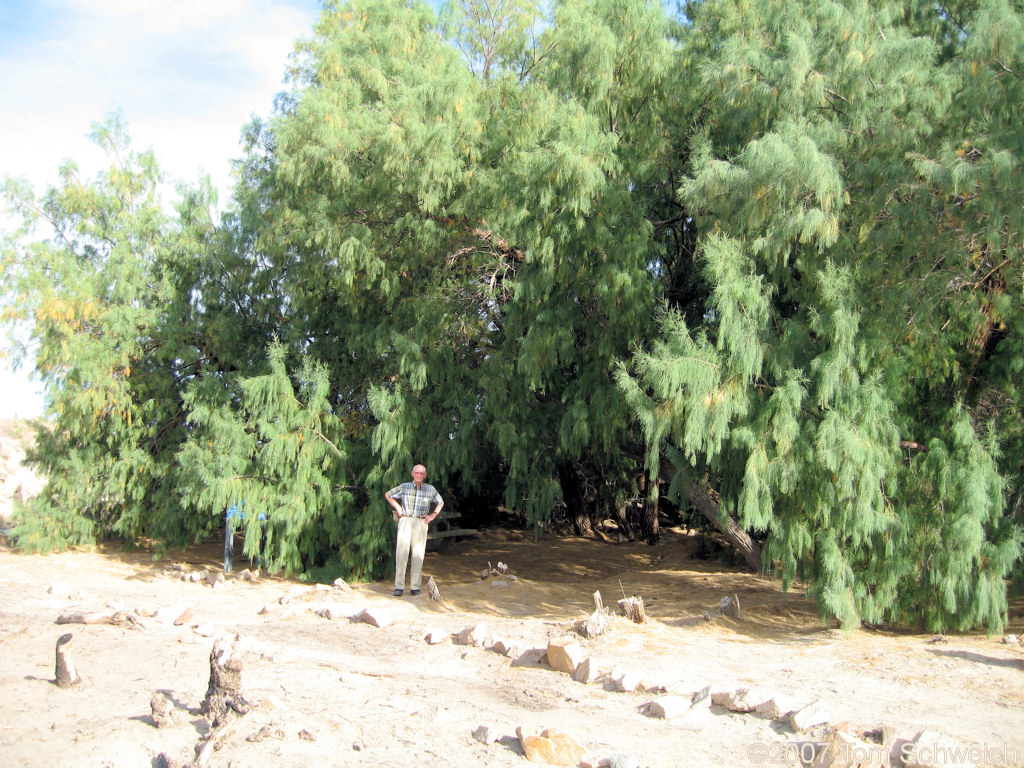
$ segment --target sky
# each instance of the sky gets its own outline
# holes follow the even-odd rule
[[[0,177],[25,177],[40,195],[58,180],[58,168],[65,159],[74,159],[83,178],[92,179],[103,166],[103,155],[87,138],[92,126],[117,110],[126,118],[134,149],[152,148],[160,166],[171,179],[194,182],[207,173],[219,191],[223,208],[231,189],[230,160],[241,156],[240,130],[255,115],[269,117],[275,94],[282,90],[289,56],[297,39],[310,37],[322,0],[0,0]],[[25,369],[13,373],[5,356],[0,361],[0,418],[34,418],[42,413],[42,400],[37,383],[30,381]],[[6,337],[0,337],[0,350],[9,347]]]

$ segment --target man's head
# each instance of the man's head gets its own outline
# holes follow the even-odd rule
[[[422,483],[426,476],[426,470],[425,466],[421,464],[418,464],[413,467],[411,474],[414,482],[418,485]]]

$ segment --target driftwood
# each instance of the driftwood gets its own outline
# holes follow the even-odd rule
[[[223,638],[216,640],[210,655],[210,678],[207,692],[199,711],[209,719],[214,727],[224,724],[230,717],[232,713],[242,715],[248,713],[251,707],[242,694],[241,687],[242,662],[234,653],[234,643]]]
[[[124,628],[141,629],[145,628],[143,623],[133,613],[118,611],[111,614],[96,612],[89,613],[83,612],[76,612],[59,615],[56,621],[57,625],[74,624],[106,624]]]
[[[577,633],[584,637],[589,638],[595,637],[600,635],[607,631],[611,624],[611,617],[603,605],[603,601],[599,591],[593,592],[593,599],[595,608],[594,612],[585,618],[578,620],[574,628]]]
[[[719,610],[720,614],[738,619],[742,618],[740,603],[738,595],[724,596],[720,602]]]
[[[238,717],[227,722],[211,731],[206,739],[201,745],[196,747],[197,753],[196,759],[193,763],[194,768],[204,768],[211,754],[217,747],[217,743],[226,737],[227,734],[239,721]]]
[[[56,684],[62,688],[69,688],[81,682],[72,658],[72,634],[68,633],[63,635],[57,640],[55,670]]]
[[[426,591],[430,598],[439,603],[443,603],[440,592],[434,579],[431,575],[427,580],[426,587]]]
[[[645,623],[647,618],[643,599],[640,595],[617,601],[617,603],[624,616],[625,616],[635,623]]]

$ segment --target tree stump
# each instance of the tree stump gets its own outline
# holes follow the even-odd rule
[[[232,712],[243,715],[249,712],[251,707],[242,694],[241,687],[241,678],[242,664],[240,659],[234,655],[234,642],[221,637],[216,641],[210,655],[210,676],[208,690],[200,708],[201,713],[207,716],[215,728],[224,723]]]
[[[56,652],[55,675],[57,685],[62,688],[68,688],[80,683],[81,679],[74,665],[72,655],[72,634],[68,633],[61,636],[56,642]]]
[[[431,599],[439,603],[443,603],[439,589],[433,577],[429,576],[427,581],[426,588],[427,592]]]
[[[635,596],[618,601],[618,606],[625,616],[635,623],[644,623],[646,620],[646,613],[643,598],[640,596]]]

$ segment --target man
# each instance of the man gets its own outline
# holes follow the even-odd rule
[[[385,498],[392,508],[394,518],[398,525],[396,553],[395,597],[401,596],[404,592],[406,569],[411,555],[411,569],[410,578],[411,596],[420,595],[423,562],[429,523],[438,516],[444,505],[443,499],[434,487],[425,483],[426,469],[419,463],[411,471],[413,482],[405,482],[386,492]],[[432,513],[429,507],[435,505]]]

